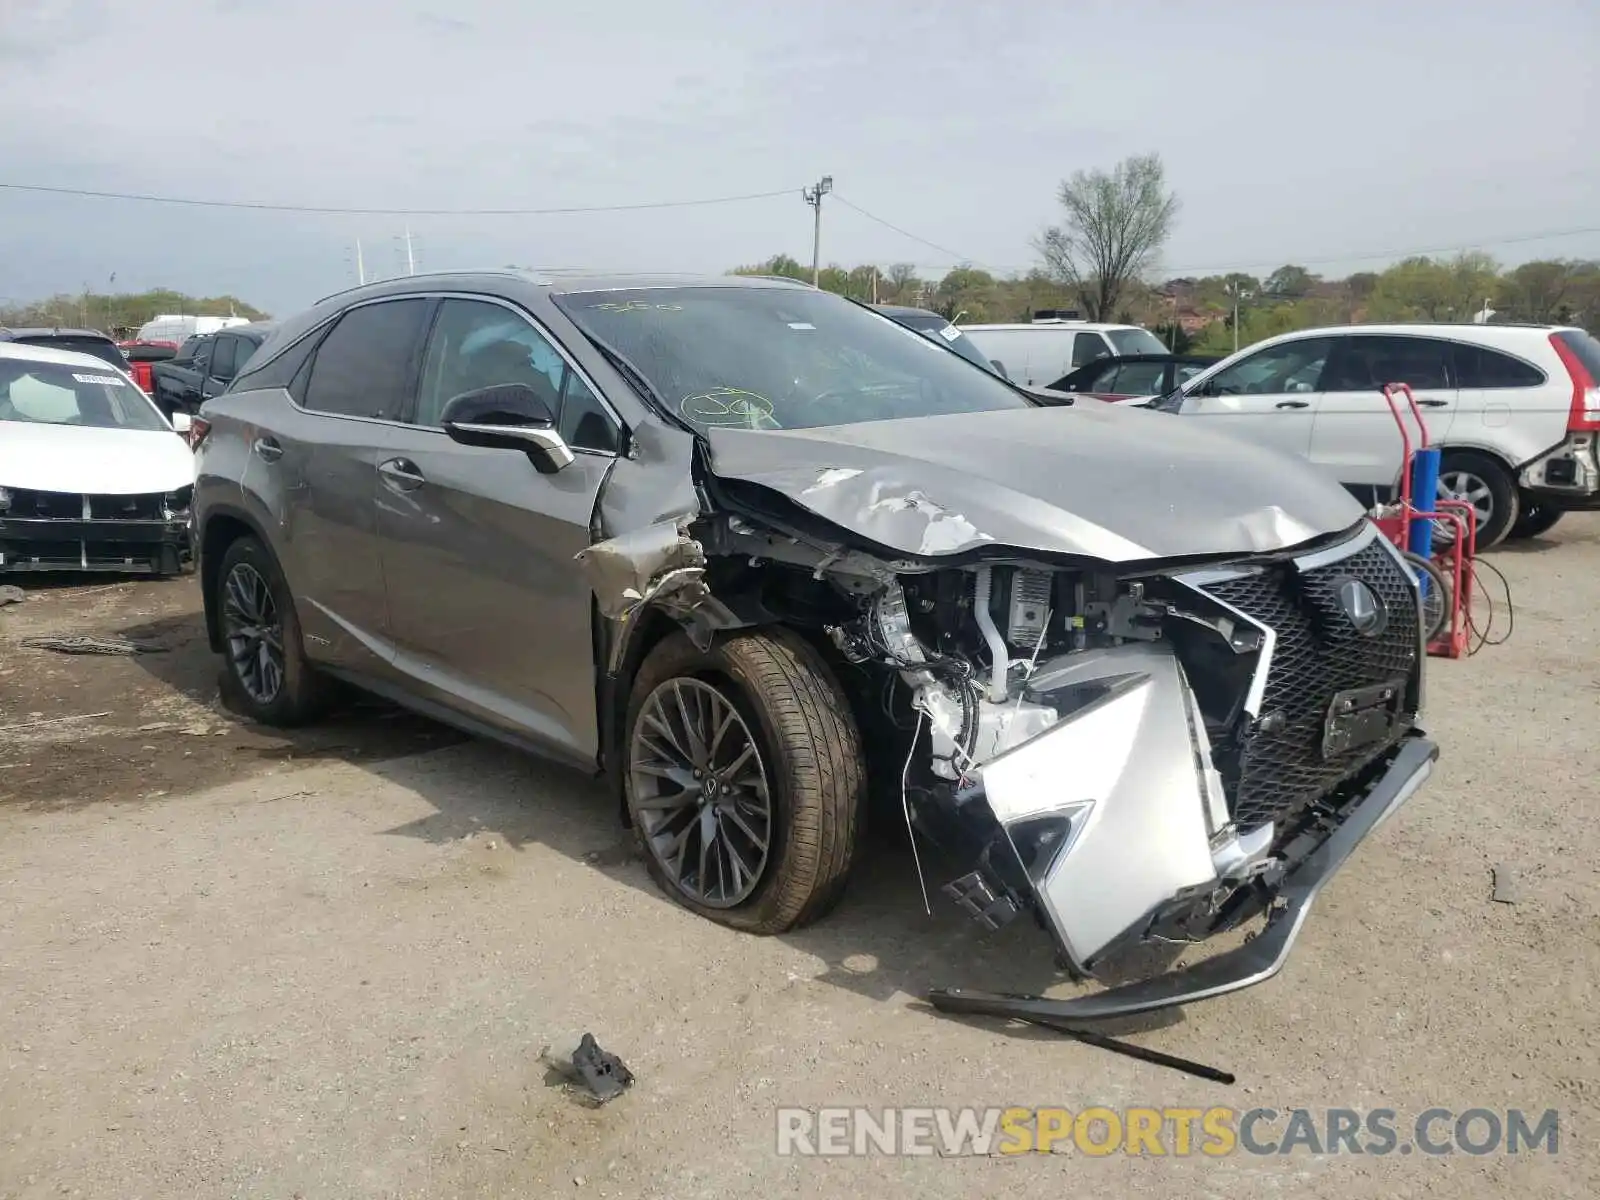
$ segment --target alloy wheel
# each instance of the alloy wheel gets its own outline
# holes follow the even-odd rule
[[[237,680],[253,701],[264,705],[272,703],[281,691],[284,680],[284,657],[282,624],[270,586],[258,569],[246,561],[234,564],[225,581],[222,621],[229,658]]]
[[[1465,501],[1473,508],[1476,531],[1481,532],[1495,515],[1495,504],[1493,492],[1486,480],[1469,471],[1457,469],[1439,474],[1437,496],[1441,499]],[[1447,519],[1435,520],[1435,538],[1447,544],[1454,539],[1456,528],[1455,523]]]
[[[745,719],[727,695],[706,681],[681,676],[662,683],[646,698],[631,738],[629,766],[633,809],[653,857],[676,886],[693,901],[714,908],[732,908],[750,897],[764,876],[773,830],[772,790],[759,747]]]

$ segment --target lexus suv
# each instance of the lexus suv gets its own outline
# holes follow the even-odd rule
[[[1270,339],[1229,357],[1150,405],[1198,419],[1231,435],[1302,456],[1364,500],[1381,500],[1394,493],[1403,452],[1400,434],[1381,389],[1386,383],[1407,382],[1419,401],[1430,441],[1441,448],[1439,495],[1470,502],[1475,512],[1477,549],[1547,532],[1567,510],[1600,508],[1600,341],[1580,328],[1522,325],[1375,325],[1306,330]],[[1408,418],[1413,444],[1420,433]]]
[[[1299,462],[1148,413],[1100,405],[1038,406],[1011,384],[865,307],[794,282],[752,278],[551,280],[511,271],[406,277],[338,294],[280,325],[198,421],[196,508],[207,627],[237,705],[255,721],[288,725],[315,717],[333,680],[349,682],[459,726],[606,775],[657,885],[685,908],[739,929],[771,935],[816,919],[838,900],[860,851],[869,795],[957,864],[943,892],[985,927],[1033,916],[1067,969],[1090,977],[1146,942],[1198,942],[1250,922],[1257,937],[1184,968],[1066,1000],[1027,1000],[1067,1017],[1141,1011],[1243,988],[1278,969],[1321,882],[1429,775],[1437,750],[1419,729],[1423,663],[1416,579],[1352,497]],[[946,1008],[999,1011],[1016,999],[948,989],[933,998]]]

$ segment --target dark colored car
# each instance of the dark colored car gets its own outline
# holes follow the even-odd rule
[[[1148,354],[1104,358],[1081,367],[1049,385],[1049,391],[1091,396],[1110,401],[1165,395],[1205,368],[1221,360],[1216,356],[1172,355]]]
[[[460,726],[607,776],[654,880],[682,906],[742,930],[777,934],[819,917],[837,901],[862,850],[869,793],[958,864],[943,891],[988,928],[1031,913],[1071,971],[1092,975],[1152,943],[1191,942],[1259,922],[1255,939],[1182,969],[1064,1002],[936,992],[941,1007],[1082,1017],[1164,1007],[1252,985],[1280,967],[1321,884],[1428,776],[1437,751],[1418,729],[1423,663],[1417,582],[1346,491],[1293,458],[1123,405],[1038,406],[1006,382],[838,295],[771,279],[563,279],[504,271],[405,277],[344,292],[281,324],[230,386],[200,412],[195,505],[207,628],[235,703],[254,720],[281,725],[312,720],[343,679]]]
[[[51,347],[57,349],[89,354],[123,370],[128,370],[128,361],[115,341],[107,335],[96,330],[48,327],[16,328],[0,327],[0,341]]]
[[[942,315],[933,311],[913,307],[890,305],[873,305],[874,309],[905,327],[913,330],[946,347],[993,374],[1004,376],[998,365],[985,358],[969,337]]]
[[[177,412],[195,413],[206,400],[222,392],[254,354],[274,327],[269,321],[231,326],[217,332],[193,336],[185,340],[172,358],[151,365],[152,395],[158,406],[170,418]]]

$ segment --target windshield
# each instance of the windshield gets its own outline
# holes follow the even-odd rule
[[[1162,355],[1169,353],[1168,348],[1157,338],[1147,330],[1139,328],[1108,329],[1107,335],[1112,343],[1118,356],[1157,354]]]
[[[891,419],[1032,407],[1028,401],[991,373],[929,344],[929,339],[839,297],[805,288],[692,287],[565,294],[554,299],[582,330],[631,362],[669,410],[695,428],[794,429]]]
[[[0,421],[147,431],[171,431],[162,416],[138,388],[121,375],[78,366],[13,359],[0,359]]]

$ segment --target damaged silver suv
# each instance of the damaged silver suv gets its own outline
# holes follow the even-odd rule
[[[1080,1016],[1140,1011],[1245,987],[1278,969],[1320,884],[1428,775],[1437,750],[1418,730],[1423,660],[1415,578],[1346,492],[1293,459],[1147,414],[1088,402],[1041,409],[1008,383],[863,306],[798,284],[762,279],[562,280],[488,272],[409,277],[342,293],[281,324],[234,383],[200,413],[196,504],[208,630],[245,712],[273,725],[312,719],[338,679],[463,727],[608,775],[658,885],[687,908],[740,929],[776,934],[817,917],[838,899],[858,852],[869,793],[945,850],[944,892],[986,926],[1033,915],[1069,970],[1088,977],[1144,942],[1197,942],[1252,923],[1256,937],[1187,968],[1065,1001],[938,992],[943,1007]]]

